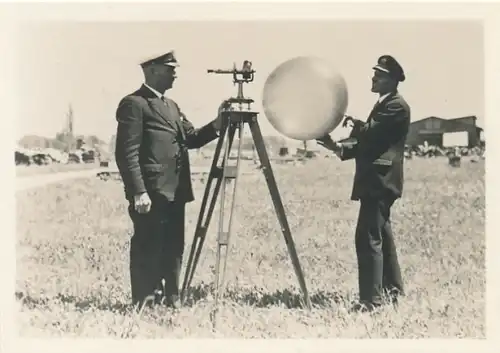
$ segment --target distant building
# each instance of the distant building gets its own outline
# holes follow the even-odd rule
[[[409,146],[414,146],[423,145],[427,140],[427,144],[443,147],[443,136],[449,133],[455,133],[464,132],[467,137],[465,142],[463,144],[469,147],[473,147],[479,145],[483,129],[477,126],[476,123],[477,118],[474,116],[469,116],[452,119],[444,119],[432,116],[424,119],[412,122],[410,125],[406,143]]]

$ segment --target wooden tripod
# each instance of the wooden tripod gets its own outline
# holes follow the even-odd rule
[[[218,195],[221,191],[219,228],[218,229],[215,283],[215,305],[217,309],[221,284],[225,275],[228,249],[231,231],[232,215],[236,198],[237,184],[240,166],[240,158],[242,145],[244,124],[249,125],[256,150],[260,160],[277,216],[299,284],[303,294],[305,306],[310,310],[311,305],[304,277],[299,261],[285,212],[257,119],[257,113],[252,111],[246,111],[241,110],[231,110],[222,112],[225,123],[220,133],[200,210],[198,221],[188,261],[181,293],[181,303],[185,302],[187,289],[189,288],[195,272]],[[234,180],[230,212],[227,227],[224,223],[224,212],[226,188],[232,179]],[[229,166],[228,162],[234,136],[237,129],[239,130],[239,142],[236,166]],[[216,178],[216,184],[212,196],[209,200],[212,183]],[[218,165],[223,146],[222,166]],[[222,272],[222,281],[221,277],[221,257],[223,257]],[[224,247],[225,253],[221,254]],[[207,212],[207,202],[209,207]]]

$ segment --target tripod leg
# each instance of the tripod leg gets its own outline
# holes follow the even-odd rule
[[[224,279],[226,271],[227,257],[229,250],[229,242],[232,229],[232,216],[235,204],[237,191],[237,183],[239,172],[243,135],[243,124],[240,120],[237,127],[236,125],[232,125],[229,131],[229,135],[234,136],[236,128],[239,128],[239,142],[236,166],[229,166],[225,164],[223,167],[223,187],[221,195],[219,227],[217,243],[218,243],[216,263],[215,294],[215,306],[217,309],[220,292],[224,284]],[[225,205],[226,187],[231,180],[234,179],[232,198],[229,211],[229,215],[227,225],[225,223],[224,213],[226,212]],[[231,149],[226,149],[226,153],[227,155]],[[223,258],[223,263],[221,269],[221,258]]]
[[[227,123],[221,130],[221,132],[215,151],[210,172],[201,206],[196,228],[186,268],[181,294],[181,302],[184,303],[187,293],[187,291],[191,284],[199,260],[206,236],[211,218],[214,210],[218,194],[221,186],[222,180],[219,176],[220,174],[219,168],[217,165],[220,157],[221,151],[225,141],[224,139],[229,127]],[[210,199],[210,204],[207,213],[205,214],[207,203],[209,199],[211,189],[211,185],[214,178],[217,179],[213,193]],[[228,136],[228,146],[231,147],[233,140],[232,136]]]
[[[294,243],[281,198],[271,166],[262,135],[257,119],[253,118],[249,123],[257,152],[262,165],[262,167],[278,219],[280,224],[296,275],[304,297],[304,301],[308,309],[311,310],[311,304],[304,277],[296,251]]]

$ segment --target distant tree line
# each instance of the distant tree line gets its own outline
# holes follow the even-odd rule
[[[34,135],[28,135],[24,136],[18,141],[18,145],[24,148],[31,149],[37,149],[52,148],[66,152],[72,151],[77,149],[82,141],[83,141],[88,149],[96,149],[100,145],[107,144],[95,135],[86,136],[82,135],[73,136],[72,134],[64,132],[59,132],[54,138],[50,138]]]

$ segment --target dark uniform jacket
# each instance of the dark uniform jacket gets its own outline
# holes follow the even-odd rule
[[[211,123],[197,129],[187,120],[175,102],[167,98],[165,103],[143,84],[137,91],[124,97],[120,102],[116,112],[116,118],[118,122],[115,155],[117,165],[123,181],[127,199],[131,200],[135,194],[146,192],[151,193],[155,192],[165,196],[169,201],[189,202],[195,200],[192,190],[188,149],[199,148],[218,137],[217,132]]]
[[[356,163],[356,169],[351,199],[356,200],[366,197],[382,198],[387,197],[395,199],[402,197],[403,185],[403,168],[405,143],[410,121],[410,108],[402,96],[396,92],[391,94],[375,105],[366,122],[357,121],[349,137],[358,141],[352,148],[342,148],[341,159],[346,160],[354,158]]]

